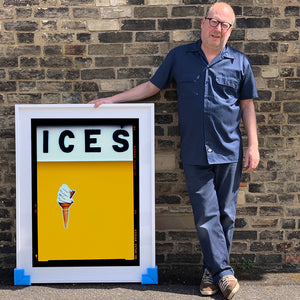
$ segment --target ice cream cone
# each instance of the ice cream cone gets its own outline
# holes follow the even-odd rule
[[[60,207],[61,205],[62,210],[64,225],[65,228],[69,227],[68,226],[69,209],[69,208],[73,203],[74,202],[70,203],[64,202],[63,203],[59,203]]]

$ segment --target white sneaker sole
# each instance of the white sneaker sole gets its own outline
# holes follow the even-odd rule
[[[231,300],[238,291],[240,286],[239,285],[238,281],[237,284],[230,294],[229,295],[227,299],[230,300]]]
[[[213,295],[217,293],[219,289],[217,289],[213,291],[206,291],[200,290],[201,295],[205,296],[209,296]]]

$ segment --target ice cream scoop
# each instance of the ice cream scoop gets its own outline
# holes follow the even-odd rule
[[[72,198],[75,193],[75,190],[71,190],[66,184],[63,184],[60,188],[58,192],[57,203],[61,206],[62,210],[64,225],[65,228],[69,227],[68,226],[69,210],[70,206],[74,203],[74,200]]]
[[[68,203],[72,203],[74,202],[72,198],[75,193],[75,191],[70,189],[67,184],[63,184],[60,188],[58,192],[57,202],[59,203],[63,203],[67,202]]]

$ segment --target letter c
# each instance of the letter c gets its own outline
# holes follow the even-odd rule
[[[59,145],[62,151],[66,153],[69,153],[73,151],[74,147],[74,145],[69,145],[67,148],[65,145],[65,139],[68,135],[69,138],[75,138],[75,137],[72,131],[68,130],[65,130],[60,134],[59,139]]]

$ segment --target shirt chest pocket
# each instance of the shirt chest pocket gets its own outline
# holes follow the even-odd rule
[[[215,92],[222,98],[227,101],[230,99],[234,102],[235,102],[235,100],[239,98],[239,94],[240,84],[236,79],[228,77],[218,76],[220,77],[216,77],[216,82],[217,84],[215,88]]]
[[[216,80],[217,84],[222,85],[222,86],[236,90],[240,89],[239,88],[239,82],[236,80],[232,78],[224,77],[219,77],[221,76],[217,77],[216,76]]]
[[[186,98],[195,97],[193,96],[198,96],[200,92],[200,85],[201,87],[200,80],[200,75],[197,75],[193,76],[186,76],[181,78],[176,82],[178,95],[179,97],[182,96]]]

